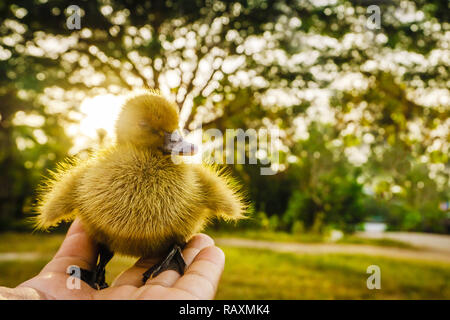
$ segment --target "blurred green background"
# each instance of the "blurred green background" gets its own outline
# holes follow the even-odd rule
[[[27,218],[32,214],[36,188],[47,171],[66,157],[88,157],[93,151],[112,142],[114,120],[124,95],[135,88],[154,87],[180,106],[183,127],[194,132],[200,126],[204,129],[279,129],[277,174],[266,176],[259,173],[267,154],[258,154],[261,163],[228,165],[245,190],[251,205],[249,219],[236,225],[215,222],[208,231],[224,249],[228,259],[218,298],[288,298],[292,299],[339,298],[450,298],[450,220],[449,209],[450,77],[450,10],[448,1],[341,1],[337,0],[295,1],[67,1],[36,0],[32,1],[1,1],[0,10],[0,285],[14,286],[39,271],[63,239],[61,235],[32,234]],[[374,263],[382,269],[382,290],[368,290],[366,268]],[[109,275],[110,279],[132,260],[115,257]],[[78,13],[80,28],[70,30],[66,21],[77,23],[73,15]],[[290,248],[280,247],[279,243],[289,243]],[[56,231],[63,232],[67,226],[63,225]],[[76,4],[80,10],[67,8]],[[375,227],[385,232],[371,232]]]

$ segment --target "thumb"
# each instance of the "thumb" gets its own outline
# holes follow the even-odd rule
[[[98,251],[96,243],[89,238],[80,220],[76,218],[69,229],[65,238],[54,258],[45,266],[42,272],[65,272],[70,265],[74,265],[87,270],[93,270],[96,264]]]

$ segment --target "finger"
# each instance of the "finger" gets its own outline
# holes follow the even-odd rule
[[[191,265],[194,259],[201,250],[207,247],[214,246],[214,241],[212,238],[205,234],[200,233],[193,236],[189,242],[188,242],[183,251],[183,256],[187,266]]]
[[[135,265],[121,273],[113,282],[112,286],[131,285],[138,287],[143,285],[142,281],[143,275],[148,269],[161,260],[162,259],[139,259]],[[204,234],[197,234],[191,238],[183,250],[183,256],[187,265],[190,265],[195,257],[201,249],[214,244],[214,241],[208,236]],[[176,271],[168,270],[163,272],[153,279],[147,281],[147,285],[152,280],[158,279],[159,284],[167,286],[171,286],[180,276]],[[156,285],[156,282],[151,283]]]
[[[187,267],[189,267],[198,253],[204,248],[215,245],[213,239],[208,236],[204,234],[197,234],[188,242],[183,251],[183,257],[185,261]],[[181,276],[179,273],[173,270],[168,270],[163,272],[154,278],[147,280],[146,285],[160,285],[166,287],[171,287]]]
[[[79,219],[75,219],[68,231],[66,236],[58,251],[53,258],[44,268],[41,272],[62,272],[66,273],[68,267],[74,265],[84,269],[91,270],[94,268],[97,258],[97,247],[95,242],[89,238]]]
[[[207,299],[213,299],[215,295],[220,278],[223,271],[225,259],[223,251],[217,247],[211,246],[201,250],[195,258],[191,265],[187,269],[186,274],[177,280],[173,287],[184,291],[202,300]]]

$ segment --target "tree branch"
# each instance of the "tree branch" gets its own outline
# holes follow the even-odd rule
[[[125,79],[124,80],[120,73],[120,69],[117,68],[107,63],[105,63],[95,55],[90,52],[86,49],[82,49],[80,48],[76,50],[79,52],[84,53],[99,61],[102,65],[107,66],[119,79],[127,88],[127,89],[132,90],[133,88]]]
[[[187,97],[192,90],[194,86],[193,83],[197,75],[198,70],[201,59],[205,56],[203,55],[199,55],[197,61],[197,63],[192,73],[193,75],[190,80],[186,88],[186,93],[183,98],[181,102],[179,104],[180,109],[182,109],[185,101]]]
[[[214,76],[220,69],[220,67],[213,69],[209,77],[203,86],[200,88],[199,93],[200,94],[210,83]],[[195,106],[193,106],[190,113],[188,118],[184,124],[184,128],[188,127],[189,125],[193,120],[195,116]],[[186,100],[187,94],[183,100],[184,103],[185,98]]]
[[[129,59],[127,59],[130,63],[132,65],[132,69],[134,74],[143,81],[144,86],[148,87],[148,79],[145,78],[140,72],[137,68],[135,64],[131,59],[132,58],[126,57]]]

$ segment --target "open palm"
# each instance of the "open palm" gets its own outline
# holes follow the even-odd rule
[[[153,279],[149,279],[145,285],[142,284],[142,275],[155,261],[141,259],[135,265],[121,273],[114,281],[110,287],[102,290],[95,290],[82,281],[79,289],[71,289],[66,285],[68,277],[67,268],[72,265],[90,270],[94,268],[97,258],[97,246],[88,236],[79,220],[75,220],[71,226],[62,245],[54,257],[42,270],[37,276],[23,283],[13,290],[23,298],[32,299],[212,299],[215,294],[219,280],[223,270],[225,258],[223,252],[215,246],[213,241],[209,236],[202,234],[195,235],[184,248],[183,253],[187,266],[186,273],[182,277],[175,271],[169,270],[162,273]]]

